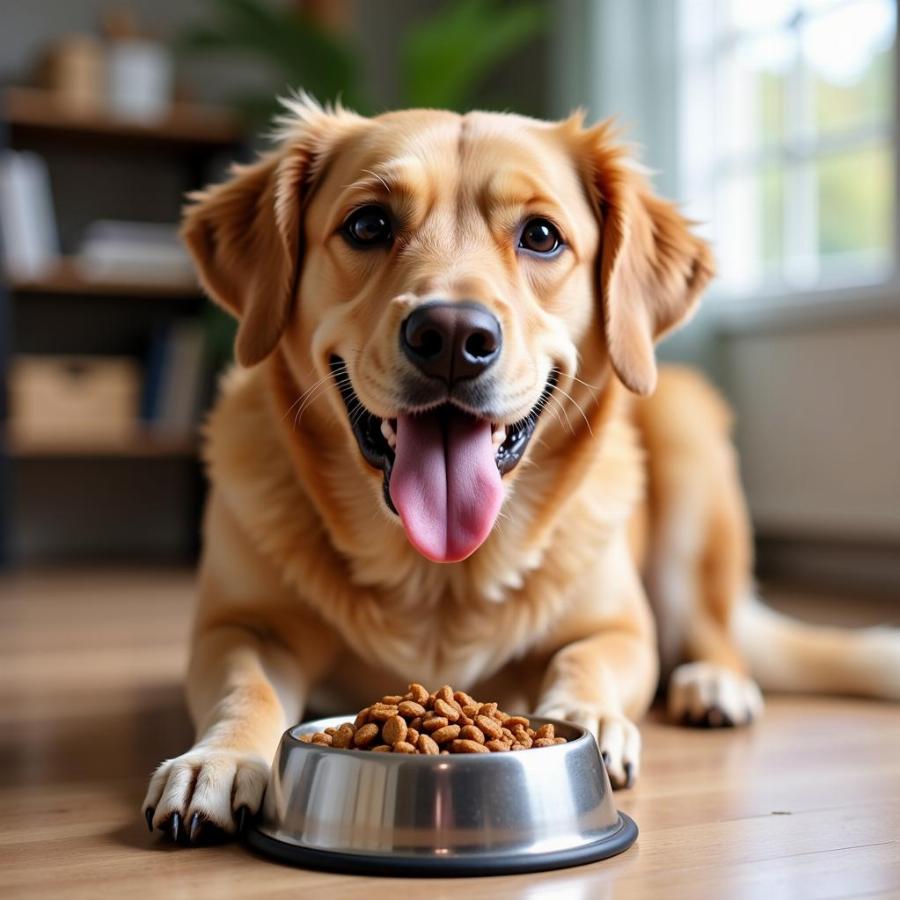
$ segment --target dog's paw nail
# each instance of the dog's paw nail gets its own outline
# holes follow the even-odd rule
[[[178,843],[182,830],[182,822],[180,814],[176,812],[172,816],[170,822],[170,835],[171,839],[174,843]]]
[[[203,831],[204,821],[200,813],[194,813],[191,819],[189,834],[189,840],[191,844],[196,843]]]
[[[148,828],[151,833],[153,832],[153,819],[155,811],[155,807],[147,807],[145,810],[145,818]]]
[[[242,805],[238,810],[236,815],[237,831],[239,834],[244,832],[247,822],[249,811],[248,807],[246,805]]]
[[[626,788],[631,788],[635,782],[634,771],[634,765],[630,762],[626,761],[624,764],[625,779],[624,786]]]
[[[710,727],[718,728],[727,727],[734,727],[734,722],[730,716],[720,707],[714,706],[708,711],[707,720]]]
[[[610,761],[608,752],[605,750],[601,751],[601,755],[604,765],[607,769]]]

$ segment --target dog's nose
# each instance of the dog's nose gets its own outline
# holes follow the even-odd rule
[[[502,342],[502,331],[498,319],[481,304],[466,301],[446,302],[426,303],[417,309],[401,324],[401,345],[406,356],[426,375],[441,379],[451,386],[457,381],[477,377],[497,360]]]

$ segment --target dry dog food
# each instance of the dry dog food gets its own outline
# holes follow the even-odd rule
[[[566,738],[555,736],[554,725],[547,723],[534,730],[527,717],[507,715],[495,702],[483,703],[447,685],[432,694],[420,684],[412,683],[404,695],[387,695],[359,712],[355,720],[317,733],[300,735],[299,741],[336,748],[427,755],[518,751],[566,743]]]

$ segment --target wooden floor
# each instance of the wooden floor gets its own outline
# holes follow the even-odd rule
[[[15,897],[368,897],[445,897],[662,898],[819,898],[900,897],[900,709],[886,704],[830,699],[770,698],[765,721],[750,730],[703,733],[671,727],[654,716],[644,727],[645,772],[637,788],[616,797],[641,828],[639,843],[621,857],[589,866],[539,875],[457,881],[373,880],[309,872],[269,863],[233,844],[199,849],[176,849],[147,831],[139,810],[146,778],[157,761],[185,750],[191,737],[180,688],[192,596],[189,574],[118,573],[27,575],[0,582],[0,897]]]

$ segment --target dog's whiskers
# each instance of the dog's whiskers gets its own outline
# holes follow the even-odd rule
[[[305,391],[299,395],[284,414],[283,419],[286,419],[293,411],[298,404],[302,404],[306,398],[310,396],[311,394],[331,377],[331,373],[319,379]]]
[[[295,414],[293,424],[294,430],[298,427],[300,420],[305,412],[306,412],[314,401],[327,387],[327,379],[319,382],[306,393],[306,398]],[[337,380],[338,386],[342,382]]]
[[[282,420],[287,419],[297,406],[302,403],[305,398],[320,382],[316,382],[313,386],[300,394],[284,413]]]
[[[536,408],[540,412],[547,410],[553,414],[558,424],[562,427],[565,425],[569,432],[574,435],[574,430],[564,409],[557,399],[552,394],[543,396],[539,401]],[[560,416],[560,409],[565,416],[565,423]],[[554,407],[549,405],[551,398],[555,403]]]
[[[285,414],[285,418],[299,404],[293,419],[293,428],[296,430],[303,415],[317,398],[327,387],[329,381],[333,378],[339,388],[350,383],[346,364],[342,364],[331,373],[319,379],[298,397]]]
[[[594,391],[599,391],[602,389],[601,386],[591,384],[581,379],[574,374],[569,375],[572,379],[572,380]]]
[[[591,424],[582,408],[569,393],[557,385],[557,388],[575,407],[582,417],[588,429],[589,434],[593,435]]]
[[[358,399],[354,398],[354,406],[349,410],[351,425],[354,429],[362,417],[368,413],[368,411]]]

